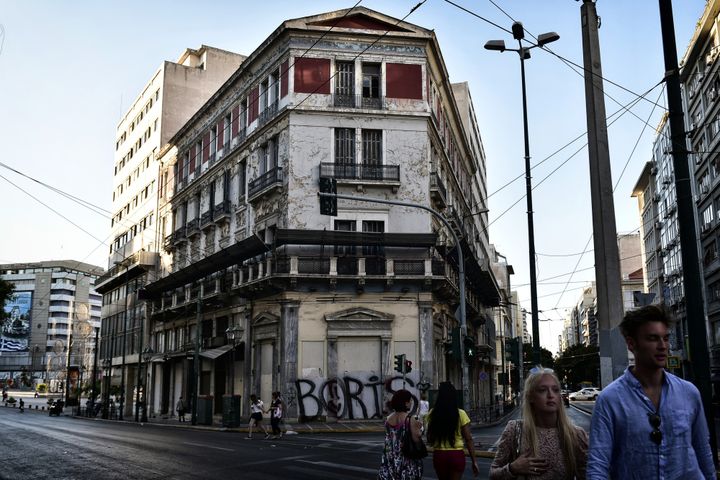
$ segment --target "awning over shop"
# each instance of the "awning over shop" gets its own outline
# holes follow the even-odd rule
[[[200,356],[211,359],[215,359],[227,352],[233,349],[232,345],[225,345],[220,347],[206,350],[200,352]]]
[[[245,239],[196,262],[155,282],[148,284],[144,289],[144,298],[152,298],[157,296],[164,292],[182,286],[245,260],[268,250],[268,246],[256,236],[254,235]]]

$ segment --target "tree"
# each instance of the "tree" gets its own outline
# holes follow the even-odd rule
[[[567,385],[570,390],[578,390],[581,382],[589,382],[596,386],[599,376],[599,348],[596,346],[588,346],[580,344],[569,347],[556,359],[556,371],[562,383]]]
[[[14,284],[11,283],[0,278],[0,302],[3,307],[0,311],[0,323],[2,323],[1,321],[9,317],[9,314],[5,311],[4,307],[11,298],[13,294],[14,290]]]
[[[532,344],[528,343],[523,343],[523,362],[527,370],[528,370],[534,367],[533,350]],[[554,359],[552,353],[548,350],[542,347],[540,349],[541,365],[546,368],[554,368]]]

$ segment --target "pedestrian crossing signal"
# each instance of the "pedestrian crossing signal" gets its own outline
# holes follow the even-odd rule
[[[405,369],[403,373],[407,374],[411,372],[412,370],[412,361],[408,360],[405,360],[404,365]]]
[[[400,373],[405,373],[404,368],[405,370],[406,363],[405,358],[405,354],[398,354],[400,355],[395,355],[394,360],[395,358],[395,371],[399,372]]]

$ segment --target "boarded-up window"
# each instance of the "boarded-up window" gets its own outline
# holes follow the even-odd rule
[[[280,82],[281,83],[280,96],[281,98],[285,97],[288,93],[288,81],[289,75],[288,77],[289,64],[288,59],[281,63]]]
[[[300,93],[311,93],[330,94],[330,59],[304,58],[297,58],[294,67],[294,91]]]
[[[355,164],[355,130],[346,128],[335,128],[335,164]]]
[[[202,157],[203,159],[203,163],[207,162],[209,160],[210,156],[210,138],[211,136],[209,130],[205,135],[203,139],[203,153]]]
[[[418,99],[422,99],[422,70],[421,65],[411,64],[401,64],[387,63],[386,68],[386,96],[392,98]]]
[[[236,137],[238,133],[238,126],[239,116],[240,110],[239,112],[239,107],[235,107],[232,112],[232,138]]]

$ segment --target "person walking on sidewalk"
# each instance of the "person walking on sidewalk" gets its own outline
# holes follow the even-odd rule
[[[284,403],[281,398],[279,390],[272,393],[272,401],[268,410],[271,416],[272,439],[281,438],[283,434],[279,424],[282,420],[284,413]]]
[[[251,414],[249,423],[247,439],[251,439],[254,426],[257,426],[262,429],[265,434],[265,439],[269,438],[269,434],[265,426],[262,424],[264,408],[264,403],[254,394],[250,395],[251,403]]]
[[[588,440],[586,432],[581,428],[574,425],[567,415],[561,395],[560,382],[553,370],[538,366],[531,369],[525,382],[522,403],[522,420],[513,420],[509,421],[501,436],[495,457],[491,465],[489,479],[494,480],[512,479],[521,476],[546,480],[585,479]]]
[[[474,449],[473,439],[470,430],[470,419],[465,411],[458,408],[456,388],[449,382],[441,382],[439,386],[438,395],[434,405],[427,415],[427,441],[434,448],[433,457],[433,465],[439,480],[459,480],[463,475],[466,463],[463,442],[468,451],[472,464],[473,475],[477,477],[479,470]]]
[[[625,339],[628,350],[634,354],[635,365],[627,368],[622,376],[615,380],[602,391],[597,400],[591,420],[588,479],[593,480],[642,478],[671,480],[688,479],[716,479],[708,429],[699,391],[694,385],[666,371],[665,367],[669,349],[669,331],[673,320],[662,306],[650,305],[626,313],[619,327]]]
[[[185,416],[187,408],[182,396],[180,396],[177,402],[176,407],[179,422],[184,422],[186,421]]]
[[[402,444],[409,430],[413,441],[419,444],[422,440],[421,425],[419,421],[410,417],[408,413],[411,407],[412,397],[409,391],[403,389],[395,392],[390,402],[390,407],[394,410],[387,418],[385,422],[385,440],[378,480],[421,480],[423,473],[423,459],[409,459],[402,452]]]

